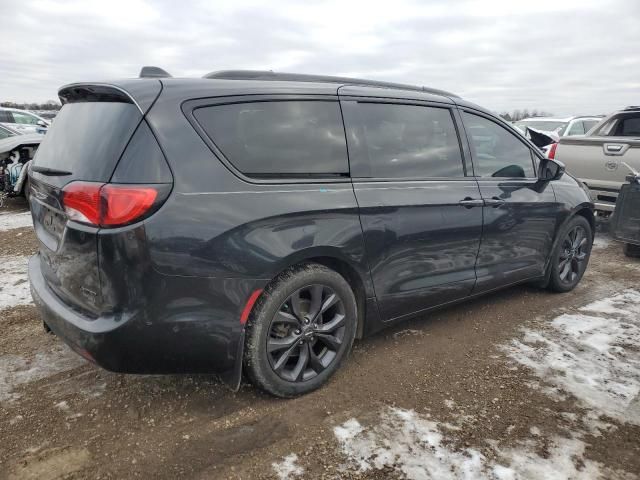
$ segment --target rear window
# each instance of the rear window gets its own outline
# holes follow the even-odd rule
[[[464,176],[463,161],[457,132],[449,109],[414,105],[358,102],[345,102],[344,109],[352,163],[352,175],[359,177],[396,178],[443,178]]]
[[[258,102],[229,104],[198,108],[193,113],[197,121],[228,160],[241,172],[250,176],[302,176],[349,175],[344,129],[338,103],[330,101],[266,101]]]
[[[70,103],[63,106],[55,121],[46,134],[34,158],[34,165],[72,172],[72,176],[60,177],[66,180],[109,181],[118,160],[141,118],[141,114],[135,105],[128,103],[106,102],[86,102],[82,103]]]

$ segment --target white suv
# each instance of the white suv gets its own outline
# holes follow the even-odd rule
[[[14,109],[15,108],[0,107],[0,124],[7,126],[21,133],[39,133],[43,134],[47,132],[50,122],[35,114],[24,110]]]
[[[514,126],[526,134],[526,127],[531,127],[543,131],[556,133],[559,137],[584,135],[603,119],[603,117],[591,116],[577,116],[573,117],[561,118],[539,117],[527,118],[514,122]]]

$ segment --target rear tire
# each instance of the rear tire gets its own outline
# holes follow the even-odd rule
[[[23,193],[27,203],[27,207],[28,207],[30,211],[30,198],[31,194],[30,181],[29,177],[27,177],[23,188]]]
[[[285,271],[269,284],[258,300],[248,320],[244,360],[245,373],[254,385],[278,397],[293,397],[313,391],[325,383],[339,368],[350,352],[356,331],[357,307],[354,294],[346,280],[338,273],[322,265],[310,263],[293,267]]]
[[[561,230],[558,235],[551,260],[551,269],[548,288],[553,291],[562,293],[572,291],[580,281],[587,267],[593,243],[593,234],[590,223],[583,217],[578,215],[568,221]]]
[[[628,257],[635,258],[640,258],[640,246],[632,244],[626,243],[623,246],[623,250],[624,254]]]

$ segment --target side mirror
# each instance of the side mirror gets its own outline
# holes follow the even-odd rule
[[[544,181],[549,181],[556,180],[562,177],[565,172],[566,168],[564,164],[556,160],[550,159],[546,158],[548,159],[544,159],[540,162],[538,176],[539,180]]]
[[[42,127],[47,128],[48,126],[43,120],[39,120],[35,123],[39,126]]]

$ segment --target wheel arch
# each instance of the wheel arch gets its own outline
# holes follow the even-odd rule
[[[589,223],[591,227],[592,239],[595,238],[596,226],[595,213],[594,215],[593,209],[585,205],[583,205],[578,207],[576,211],[571,215],[567,218],[565,222],[570,220],[572,218],[577,215],[584,217]]]

